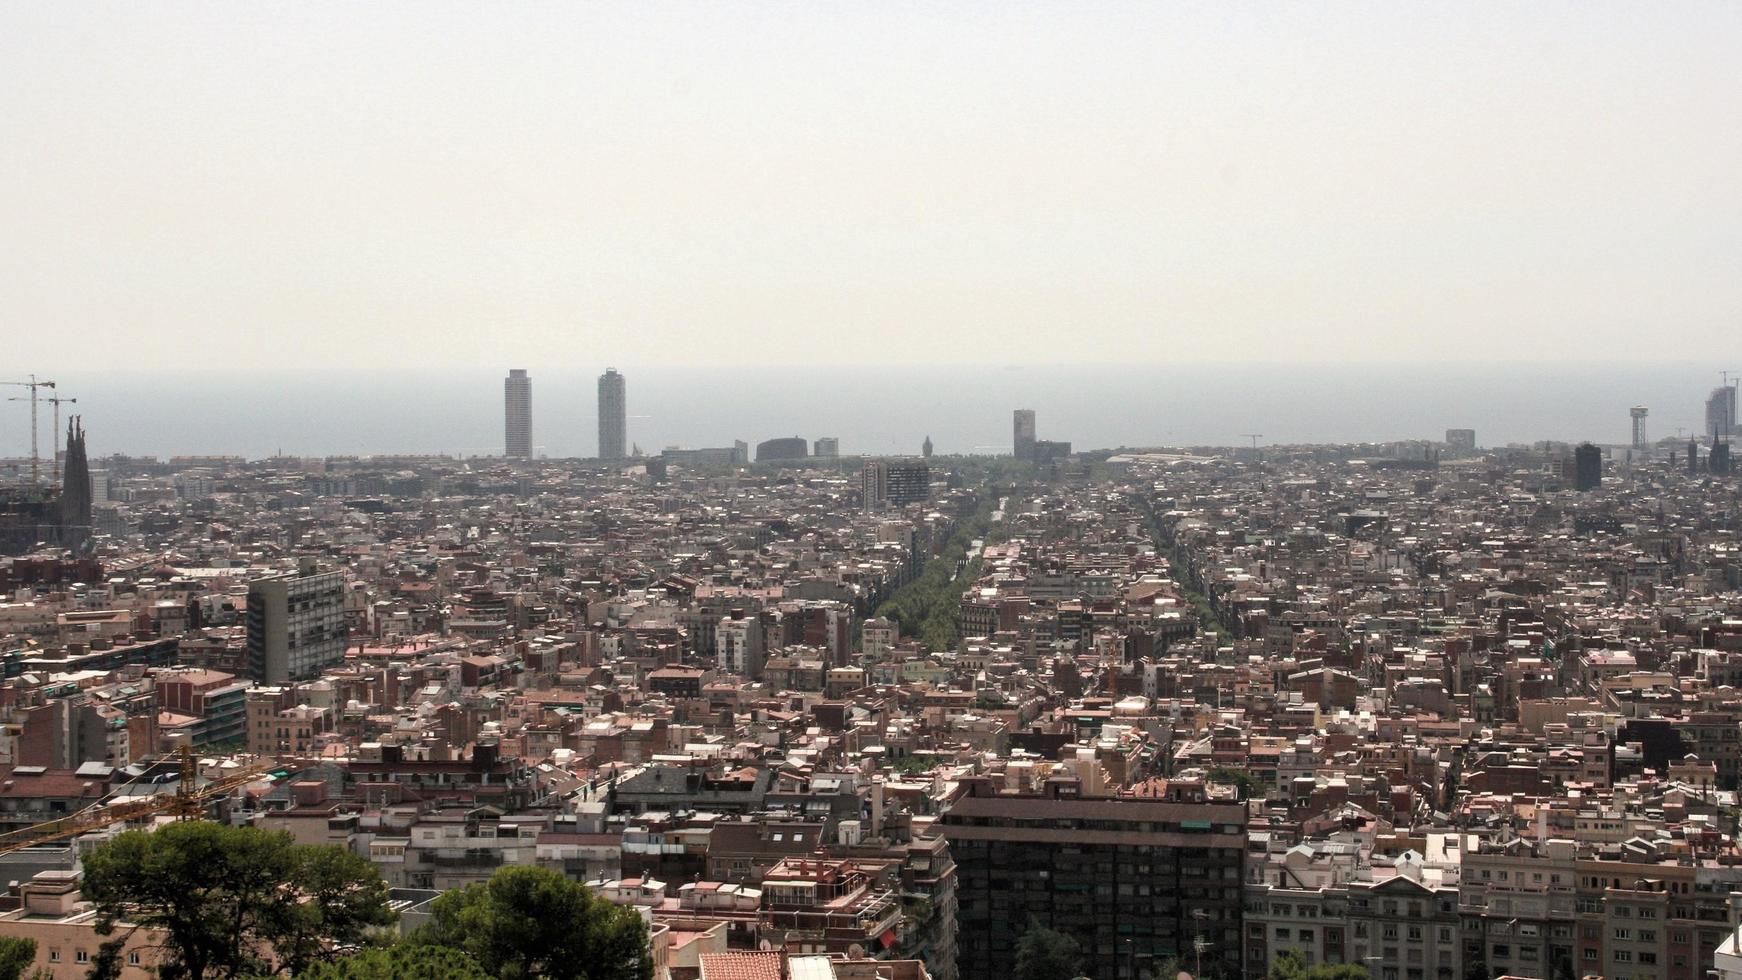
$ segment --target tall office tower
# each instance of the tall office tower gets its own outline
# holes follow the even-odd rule
[[[933,455],[933,443],[928,434],[922,444],[921,456],[928,459]]]
[[[813,456],[820,458],[837,458],[839,454],[839,439],[835,437],[820,437],[814,441]]]
[[[598,380],[598,457],[603,460],[612,461],[624,459],[627,451],[625,379],[613,368],[609,368]]]
[[[1726,438],[1734,433],[1737,420],[1737,389],[1729,385],[1723,385],[1712,390],[1706,402],[1706,433]]]
[[[1708,471],[1715,475],[1727,475],[1731,472],[1730,449],[1729,444],[1714,437],[1710,449],[1708,463]]]
[[[317,572],[313,559],[304,559],[298,572],[256,580],[250,583],[246,603],[246,650],[249,676],[258,683],[277,684],[318,677],[324,669],[343,662],[347,639],[343,606],[345,591],[344,572]]]
[[[1446,430],[1444,441],[1449,449],[1460,452],[1473,452],[1476,447],[1476,438],[1474,429],[1461,428]]]
[[[1206,801],[1200,787],[1169,785],[1167,798],[1111,798],[1092,785],[1099,773],[1098,763],[1078,757],[1084,777],[1049,779],[1043,794],[1001,792],[989,776],[963,779],[963,792],[938,820],[957,867],[958,974],[965,979],[1013,975],[1018,940],[1031,921],[1071,936],[1083,950],[1080,973],[1095,978],[1158,976],[1162,962],[1175,958],[1198,976],[1241,976],[1243,952],[1243,885],[1247,840],[1247,817],[1244,803]]]
[[[1686,468],[1687,475],[1696,475],[1699,471],[1699,465],[1698,444],[1696,439],[1690,438],[1687,451]]]
[[[1032,409],[1016,409],[1013,418],[1014,438],[1013,442],[1014,456],[1020,460],[1032,459],[1036,433],[1036,415]]]
[[[504,383],[505,399],[505,456],[512,458],[530,459],[532,446],[531,433],[531,403],[530,380],[525,369],[511,369]]]
[[[1575,469],[1575,489],[1582,492],[1596,489],[1600,485],[1602,469],[1602,452],[1596,445],[1586,442],[1577,446],[1574,453]]]
[[[1641,406],[1636,406],[1630,409],[1630,415],[1632,422],[1632,448],[1636,450],[1647,449],[1646,420],[1648,413],[1648,408]]]

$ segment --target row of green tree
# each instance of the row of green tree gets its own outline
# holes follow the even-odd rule
[[[959,638],[959,613],[961,592],[977,577],[980,562],[977,558],[964,564],[963,560],[975,540],[987,540],[996,497],[987,493],[957,525],[949,540],[937,555],[926,563],[919,576],[896,591],[877,608],[875,615],[898,622],[903,636],[915,638],[930,651],[953,650]]]
[[[163,980],[238,980],[242,978],[291,977],[312,980],[452,980],[649,980],[653,973],[646,926],[637,911],[612,904],[558,873],[535,867],[503,867],[487,881],[444,892],[432,904],[430,922],[401,938],[388,886],[370,861],[340,847],[297,845],[287,834],[199,821],[171,823],[153,831],[128,831],[97,847],[85,860],[82,894],[96,905],[98,933],[108,937],[91,963],[90,980],[119,977],[123,954],[147,945]],[[5,972],[19,959],[15,948],[0,947],[0,980],[23,978],[35,949],[26,950],[17,972]]]

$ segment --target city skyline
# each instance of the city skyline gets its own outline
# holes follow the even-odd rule
[[[632,417],[644,452],[795,434],[838,437],[854,454],[907,454],[928,434],[943,454],[1009,454],[1011,429],[986,410],[987,403],[1036,404],[1047,434],[1068,437],[1078,449],[1173,445],[1249,445],[1248,432],[1262,432],[1265,443],[1333,443],[1435,440],[1448,429],[1476,428],[1485,446],[1550,440],[1631,445],[1630,409],[1648,403],[1653,444],[1706,430],[1706,402],[1719,373],[1697,365],[1666,371],[1620,364],[1595,371],[1547,363],[1465,369],[1396,365],[1376,374],[1360,367],[1326,368],[1306,375],[1288,369],[1227,365],[1202,376],[1185,369],[1158,387],[1155,372],[1138,366],[1056,366],[961,377],[953,366],[906,370],[903,376],[916,397],[896,397],[876,370],[829,372],[739,371],[750,385],[723,404],[710,394],[711,372],[642,367],[643,409]],[[99,372],[60,375],[60,392],[78,392],[84,416],[98,421],[102,452],[220,455],[441,453],[485,457],[504,452],[506,381],[502,374],[339,373],[256,378],[249,376],[154,375],[136,378]],[[558,458],[597,456],[597,375],[570,368],[541,370],[537,453]],[[0,408],[0,459],[29,456],[28,400]],[[296,405],[251,397],[261,389],[292,385],[308,397]],[[1124,391],[1116,407],[1078,397],[1085,387]],[[39,427],[43,474],[49,474],[48,405],[41,406]],[[184,392],[174,405],[152,400],[151,393],[168,382]],[[1321,397],[1327,386],[1338,389],[1334,400]]]
[[[671,0],[301,0],[291,3],[0,4],[0,320],[0,859],[0,980],[484,978],[674,980],[1742,980],[1742,367],[1725,357],[1742,322],[1742,2],[1575,0],[1180,5],[1107,0],[809,3]]]

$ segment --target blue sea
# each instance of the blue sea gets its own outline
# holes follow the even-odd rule
[[[1572,363],[1297,365],[1036,365],[696,366],[616,365],[627,377],[630,440],[646,450],[751,443],[777,436],[838,436],[842,454],[916,453],[929,434],[939,454],[1009,452],[1013,408],[1035,409],[1039,439],[1071,441],[1077,449],[1150,446],[1249,445],[1248,433],[1262,433],[1261,443],[1354,442],[1441,438],[1447,428],[1474,428],[1481,446],[1550,439],[1621,443],[1629,439],[1629,407],[1647,405],[1653,439],[1702,426],[1704,396],[1721,381],[1716,367],[1692,362],[1635,365]],[[292,373],[58,372],[53,375],[84,417],[93,457],[110,453],[292,455],[421,453],[498,454],[503,444],[503,378],[508,367],[527,367],[532,375],[535,451],[555,458],[596,453],[596,377],[605,364],[577,367],[530,363],[471,370]],[[20,402],[0,402],[0,456],[28,453],[28,407]],[[41,405],[41,437],[46,455],[50,412]]]

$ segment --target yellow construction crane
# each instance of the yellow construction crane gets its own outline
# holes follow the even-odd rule
[[[97,805],[65,817],[0,834],[0,855],[27,847],[73,837],[124,822],[171,814],[180,819],[198,819],[211,802],[255,780],[277,767],[274,762],[258,761],[197,788],[194,760],[190,748],[183,744],[178,755],[181,769],[177,792]]]

